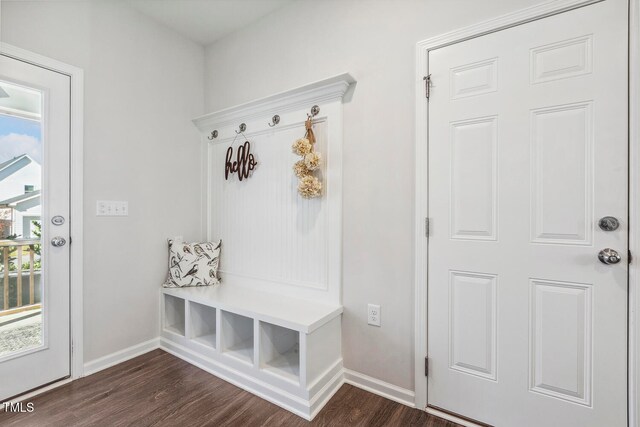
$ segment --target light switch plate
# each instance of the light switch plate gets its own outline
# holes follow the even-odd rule
[[[96,216],[128,216],[128,201],[110,201],[98,200],[96,207]]]

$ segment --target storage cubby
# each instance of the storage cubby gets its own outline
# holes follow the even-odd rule
[[[253,364],[254,358],[254,324],[253,319],[230,312],[222,311],[221,321],[222,341],[222,352],[228,355],[236,358],[246,363]]]
[[[260,367],[264,370],[299,384],[300,376],[300,332],[264,322],[260,322]]]
[[[217,331],[216,318],[216,309],[212,307],[207,306],[194,302],[190,302],[190,338],[194,341],[209,347],[214,348],[216,347],[216,335]]]
[[[164,330],[183,336],[185,335],[185,301],[184,299],[164,294]]]

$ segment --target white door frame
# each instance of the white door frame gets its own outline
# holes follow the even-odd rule
[[[69,76],[71,81],[70,165],[71,170],[70,195],[71,204],[70,209],[70,245],[70,334],[71,342],[70,367],[71,377],[59,383],[64,383],[83,376],[83,225],[83,126],[84,74],[82,69],[17,47],[9,44],[0,42],[0,54]],[[43,391],[45,389],[40,389],[30,395]],[[53,387],[47,385],[46,390]]]
[[[425,97],[425,83],[423,79],[428,73],[428,57],[429,51],[567,11],[603,1],[623,1],[619,0],[557,0],[527,8],[480,23],[437,36],[417,43],[416,50],[416,65],[415,92],[416,96],[415,163],[416,172],[415,193],[415,279],[414,287],[415,338],[415,403],[417,408],[426,409],[427,401],[427,379],[424,374],[425,365],[424,358],[427,354],[427,244],[425,233],[425,219],[428,214],[428,103]],[[640,0],[630,0],[629,27],[630,32],[629,49],[629,160],[630,164],[629,191],[629,248],[635,260],[629,267],[629,332],[628,426],[639,427],[640,399],[640,325],[636,325],[640,311],[640,33]],[[443,416],[440,412],[427,409],[427,411]],[[464,420],[456,420],[464,424]]]

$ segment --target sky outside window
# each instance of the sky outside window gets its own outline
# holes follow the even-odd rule
[[[34,160],[40,164],[42,163],[41,122],[3,114],[0,114],[0,163],[12,158],[23,154],[27,154]]]

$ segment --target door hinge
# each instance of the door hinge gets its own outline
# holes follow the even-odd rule
[[[425,237],[429,237],[430,233],[430,220],[427,216],[425,219]]]
[[[426,76],[422,79],[425,81],[425,96],[427,100],[429,99],[430,95],[431,76],[431,75],[432,74],[430,74]]]
[[[425,357],[425,372],[424,370],[425,376],[428,376],[428,357]]]
[[[628,264],[631,264],[632,260],[632,254],[630,250],[628,250]]]

